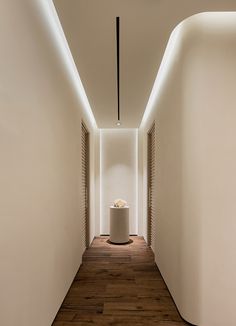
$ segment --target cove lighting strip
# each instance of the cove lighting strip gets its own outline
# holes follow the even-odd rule
[[[93,114],[86,94],[81,80],[73,58],[69,47],[59,19],[54,5],[52,0],[37,0],[37,5],[39,6],[39,10],[41,10],[43,16],[47,23],[50,27],[50,30],[54,38],[59,51],[63,58],[63,60],[67,68],[72,82],[76,90],[80,100],[91,123],[94,128],[98,128],[97,127],[96,121]]]
[[[144,126],[148,119],[155,105],[159,95],[161,91],[165,81],[173,64],[178,51],[180,42],[179,43],[180,38],[182,23],[180,23],[172,32],[165,51],[162,61],[155,80],[149,99],[146,107],[140,126],[141,129]]]

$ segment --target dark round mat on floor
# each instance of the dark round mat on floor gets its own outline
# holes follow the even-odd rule
[[[123,243],[116,243],[112,242],[108,239],[106,242],[109,244],[116,245],[127,245],[133,243],[133,240],[131,239],[128,240],[130,241]]]

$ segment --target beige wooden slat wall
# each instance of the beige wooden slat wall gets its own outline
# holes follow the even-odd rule
[[[82,197],[81,201],[82,211],[82,219],[83,223],[82,228],[82,241],[85,248],[89,246],[89,134],[87,129],[84,123],[82,121],[81,128],[81,141],[82,171],[81,169],[82,177],[82,189],[81,193]]]
[[[152,247],[154,247],[155,237],[155,220],[156,216],[155,211],[155,125],[154,123],[148,133],[148,172],[147,170],[148,183],[147,181],[148,187],[147,191],[148,197],[148,212],[147,231],[147,235],[148,245]]]

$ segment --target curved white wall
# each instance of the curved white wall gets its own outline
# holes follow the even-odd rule
[[[49,1],[43,0],[1,0],[0,5],[0,116],[0,235],[0,324],[6,326],[50,326],[79,267],[84,249],[81,242],[80,188],[81,184],[81,144],[80,140],[81,118],[85,121],[91,132],[91,170],[93,170],[93,136],[95,128],[90,121],[90,116],[85,109],[85,101],[76,87],[75,80],[69,65],[69,61],[64,56],[47,10]],[[93,174],[91,178],[91,197],[93,202],[93,187],[94,183]],[[92,218],[95,217],[91,206]]]
[[[236,250],[235,232],[236,228],[236,203],[235,199],[236,179],[235,169],[236,159],[236,130],[235,126],[236,116],[236,94],[235,90],[236,80],[235,68],[236,64],[236,45],[235,41],[236,25],[236,13],[203,13],[189,18],[177,27],[168,46],[165,59],[169,65],[161,67],[162,75],[158,77],[159,83],[155,85],[149,107],[150,113],[142,125],[141,132],[144,142],[144,158],[146,149],[146,133],[154,119],[157,126],[156,176],[157,192],[156,202],[157,208],[157,229],[155,253],[157,263],[182,316],[189,322],[203,326],[233,326],[236,322],[235,298],[236,284],[235,278],[236,268],[235,254]],[[144,159],[144,173],[147,165]]]

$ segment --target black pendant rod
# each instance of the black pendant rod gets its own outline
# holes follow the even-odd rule
[[[118,105],[118,121],[120,121],[120,17],[116,17],[116,32],[117,50],[117,87]]]

